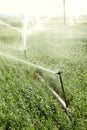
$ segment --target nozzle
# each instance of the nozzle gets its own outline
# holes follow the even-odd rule
[[[61,71],[60,71],[55,74],[62,75],[60,74],[64,72]]]

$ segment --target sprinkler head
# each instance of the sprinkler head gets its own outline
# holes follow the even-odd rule
[[[61,71],[60,71],[55,74],[62,75],[60,74],[64,72]]]

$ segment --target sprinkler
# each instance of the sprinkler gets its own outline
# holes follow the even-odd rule
[[[62,72],[61,73],[60,71],[56,73],[59,77],[62,90],[63,95],[66,105],[67,108],[68,106],[65,93],[63,82],[61,74]]]
[[[25,57],[27,57],[26,50],[27,38],[27,32],[28,20],[26,15],[24,15],[23,26],[23,48]]]
[[[24,49],[24,53],[25,57],[27,57],[26,50],[27,49]]]

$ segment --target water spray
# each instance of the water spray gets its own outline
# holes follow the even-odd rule
[[[18,28],[6,23],[0,20],[0,24],[6,26],[10,28],[18,31],[19,32],[23,31],[22,30]]]
[[[53,94],[56,98],[57,100],[58,98],[58,100],[61,104],[63,107],[63,108],[67,110],[68,105],[67,102],[65,94],[64,87],[61,74],[63,72],[60,72],[60,71],[56,73],[56,72],[43,67],[32,63],[21,59],[17,58],[13,56],[2,53],[0,53],[0,57],[1,56],[14,60],[25,64],[31,66],[35,68],[40,69],[43,71],[49,72],[49,73],[53,74],[57,74],[59,76],[61,85],[64,98],[65,101],[63,101],[63,99],[52,89],[50,89]],[[25,53],[26,55],[26,52]]]
[[[59,77],[61,85],[63,95],[66,105],[66,109],[68,106],[65,93],[63,82],[61,74],[63,73],[59,71],[58,73],[57,71],[57,74]]]

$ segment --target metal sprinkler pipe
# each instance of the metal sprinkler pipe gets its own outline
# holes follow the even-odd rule
[[[27,49],[24,49],[24,53],[25,57],[27,57],[26,50]]]
[[[67,108],[68,106],[65,93],[63,82],[61,74],[62,72],[61,73],[60,71],[56,73],[59,77],[62,90],[63,95],[66,105]]]
[[[23,30],[23,45],[25,58],[27,56],[26,49],[27,51],[26,47],[27,41],[27,28],[28,24],[27,17],[25,14],[24,16],[23,25],[24,23]]]

